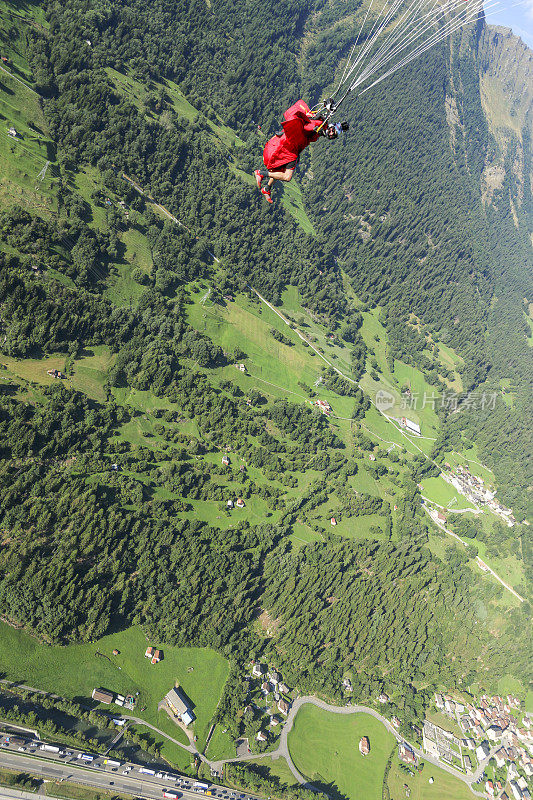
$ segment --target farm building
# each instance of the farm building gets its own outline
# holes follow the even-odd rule
[[[410,433],[420,436],[421,432],[420,426],[416,423],[405,417],[402,417],[401,422],[402,426]]]
[[[109,704],[114,700],[114,694],[106,690],[99,688],[95,688],[92,693],[92,698],[98,702]]]
[[[172,712],[181,719],[181,720],[185,725],[189,725],[195,718],[195,717],[192,711],[192,702],[180,687],[177,687],[170,690],[165,697],[167,704]]]

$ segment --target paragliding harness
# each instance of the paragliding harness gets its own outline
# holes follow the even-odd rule
[[[331,119],[337,111],[339,107],[350,91],[349,89],[340,100],[336,104],[333,98],[328,98],[323,101],[323,107],[315,114],[314,119],[323,119],[322,125],[317,128],[317,133],[325,134],[327,138],[336,138],[341,132],[345,132],[349,130],[349,125],[347,122],[337,123],[330,123]],[[334,135],[330,135],[330,131],[334,131]]]

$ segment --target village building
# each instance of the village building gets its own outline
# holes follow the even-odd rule
[[[235,365],[237,369],[243,373],[247,372],[246,371],[246,367],[245,364],[241,363],[242,364],[237,364]]]
[[[486,729],[486,734],[489,740],[494,741],[501,738],[502,734],[502,728],[496,725],[492,725]]]
[[[513,796],[516,800],[522,800],[522,792],[516,781],[512,780],[511,782],[510,780],[510,786]]]
[[[162,651],[161,651],[157,649],[155,650],[154,650],[152,655],[151,662],[153,664],[159,663],[162,659]]]
[[[98,702],[106,704],[111,704],[114,698],[114,694],[104,689],[98,688],[94,688],[92,694],[92,699]]]
[[[283,698],[281,698],[278,703],[277,706],[279,711],[285,716],[288,714],[290,708],[290,704]]]
[[[232,499],[228,499],[230,500],[227,500],[226,507],[230,509],[233,509],[234,507],[234,503]]]
[[[417,765],[417,760],[415,754],[411,747],[405,742],[401,742],[398,747],[398,753],[400,760],[407,764],[412,765]]]
[[[275,686],[279,683],[280,679],[280,677],[279,673],[274,670],[273,670],[268,673],[268,677],[271,683]]]
[[[494,787],[492,780],[487,780],[485,783],[485,790],[487,793],[489,797],[494,797],[495,792]]]
[[[445,523],[447,519],[446,515],[441,511],[438,511],[437,514],[437,518],[439,522]]]
[[[279,688],[280,693],[285,694],[287,694],[289,691],[289,687],[284,683],[280,683],[278,688]]]
[[[263,674],[264,670],[263,666],[259,663],[255,663],[252,668],[252,675],[256,677],[260,677]]]
[[[112,654],[115,656],[119,655],[119,651],[117,649],[113,649]]]
[[[494,756],[496,763],[497,768],[500,768],[504,766],[506,759],[505,751],[501,747],[494,755]]]
[[[393,726],[397,728],[398,729],[399,728],[401,723],[399,719],[397,716],[393,716],[391,720]]]
[[[261,730],[257,733],[256,738],[257,740],[261,742],[263,742],[267,741],[267,734],[263,731]]]
[[[331,407],[327,401],[321,400],[319,399],[315,401],[315,405],[318,407],[321,412],[327,415],[329,415],[332,411]]]
[[[16,129],[12,126],[8,128],[8,135],[12,137],[13,138],[17,138],[18,136]]]
[[[465,767],[467,771],[472,771],[472,764],[471,760],[469,756],[465,755],[463,758],[463,762]]]
[[[487,742],[482,742],[476,749],[475,753],[478,761],[479,762],[483,761],[490,753],[490,748]]]
[[[378,701],[383,704],[388,703],[389,701],[389,697],[387,694],[383,693],[381,693],[378,698]]]
[[[236,502],[236,506],[239,508],[244,508],[245,506],[245,501],[242,499],[244,498],[237,498]]]
[[[333,516],[330,520],[330,522],[332,526],[336,526],[337,524],[336,518],[334,517]]]
[[[359,750],[362,756],[367,756],[370,752],[370,745],[368,737],[364,736],[360,739],[359,744]]]
[[[409,433],[420,436],[421,432],[420,426],[416,423],[405,417],[402,417],[401,421],[402,427],[404,427]]]
[[[435,703],[437,708],[439,709],[443,709],[444,707],[444,702],[443,698],[441,694],[435,694]]]
[[[231,462],[229,456],[226,454],[225,453],[222,457],[222,464],[225,466],[229,466]]]
[[[144,655],[145,657],[151,659],[153,655],[154,651],[154,648],[150,646],[148,647],[147,647]]]
[[[279,723],[280,721],[275,715],[271,715],[270,717],[269,724],[272,727],[276,727]]]
[[[177,687],[170,690],[165,697],[165,701],[170,709],[176,716],[180,718],[183,723],[188,726],[196,718],[192,711],[192,703],[191,701],[180,687]]]

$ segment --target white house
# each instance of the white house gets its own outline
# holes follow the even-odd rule
[[[476,757],[479,762],[483,761],[490,753],[490,748],[487,742],[482,742],[476,749],[475,754],[476,752]]]
[[[252,671],[252,675],[256,677],[260,677],[263,673],[263,666],[259,663],[255,663],[253,666]]]
[[[486,734],[490,741],[495,741],[500,738],[501,738],[502,734],[502,728],[496,725],[492,725],[486,729]]]
[[[517,783],[514,780],[510,782],[510,787],[514,797],[517,800],[522,800],[522,792]]]
[[[401,422],[402,426],[410,433],[420,436],[421,432],[420,426],[416,423],[405,417],[402,417]]]

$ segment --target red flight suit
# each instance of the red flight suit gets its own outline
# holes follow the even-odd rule
[[[275,170],[297,160],[301,151],[311,143],[317,141],[319,135],[315,130],[324,123],[319,119],[312,119],[312,113],[305,101],[299,100],[284,113],[283,132],[281,136],[276,135],[267,141],[263,155],[265,165],[268,170]]]

